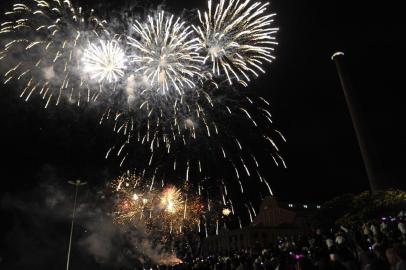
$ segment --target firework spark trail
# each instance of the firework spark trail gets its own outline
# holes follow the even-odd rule
[[[284,141],[286,140],[279,131],[272,128],[269,121],[269,109],[261,107],[261,105],[256,103],[249,104],[246,108],[237,108],[234,110],[218,101],[214,107],[212,98],[202,95],[196,101],[175,104],[172,111],[165,113],[166,119],[160,118],[162,110],[155,115],[155,122],[154,117],[146,119],[147,127],[143,130],[138,130],[138,136],[133,136],[135,127],[131,124],[135,122],[133,119],[151,112],[148,104],[144,111],[141,104],[139,110],[132,112],[137,115],[125,114],[119,114],[113,119],[117,122],[115,126],[120,126],[115,132],[128,136],[124,143],[119,147],[118,156],[125,153],[125,148],[133,146],[129,141],[139,140],[140,135],[143,138],[141,144],[147,145],[151,154],[162,148],[169,154],[174,152],[172,145],[179,144],[184,147],[194,142],[198,142],[208,140],[218,144],[219,151],[224,159],[228,159],[227,151],[221,141],[222,136],[229,136],[235,143],[232,144],[232,148],[237,148],[243,152],[243,146],[238,138],[234,137],[231,132],[226,129],[227,125],[222,118],[231,120],[239,119],[241,123],[246,122],[252,124],[252,128],[259,131],[260,137],[273,151],[272,157],[280,159],[278,155],[279,149],[275,141],[278,137]],[[250,176],[251,172],[244,159],[240,157],[238,161],[242,166],[243,170]],[[255,167],[259,167],[258,161],[252,152],[248,158],[255,162]],[[255,107],[255,119],[247,110],[253,110]],[[198,170],[202,172],[202,162],[198,162]],[[223,113],[221,118],[212,117]],[[102,123],[107,117],[104,115],[101,120]],[[261,126],[257,125],[257,121],[261,121]],[[264,101],[260,98],[258,103]],[[177,166],[174,164],[174,171]],[[208,101],[212,104],[208,106]],[[111,147],[108,154],[112,151]],[[270,130],[272,135],[268,134]],[[145,127],[142,123],[140,126]],[[128,128],[121,128],[131,126]]]
[[[0,51],[0,60],[6,63],[12,63],[13,67],[4,73],[4,84],[13,80],[22,85],[21,97],[27,101],[35,93],[39,94],[46,102],[46,108],[54,98],[56,106],[60,103],[61,99],[66,97],[71,102],[80,103],[81,97],[85,97],[89,101],[93,98],[97,98],[98,92],[90,89],[86,82],[80,76],[80,61],[81,47],[89,36],[99,37],[100,33],[106,34],[105,26],[106,22],[99,19],[92,12],[84,12],[81,7],[76,7],[68,0],[56,0],[52,1],[38,0],[26,0],[14,5],[12,10],[5,13],[9,21],[1,24],[0,33],[4,42]]]
[[[235,98],[228,97],[227,102],[221,97],[215,97],[202,90],[195,99],[189,100],[190,94],[183,95],[181,99],[173,105],[172,109],[162,114],[162,111],[153,113],[150,118],[145,117],[154,105],[144,101],[138,101],[138,110],[133,111],[132,115],[127,113],[110,116],[115,122],[116,126],[130,126],[125,132],[123,128],[116,130],[123,135],[125,143],[118,143],[119,147],[113,147],[109,149],[109,155],[113,155],[114,151],[118,151],[119,156],[126,156],[128,152],[145,152],[150,154],[146,156],[147,162],[141,161],[134,166],[145,169],[150,175],[153,170],[153,176],[170,173],[180,176],[185,180],[201,184],[207,177],[223,179],[219,184],[216,180],[209,185],[220,184],[223,190],[220,200],[224,207],[232,209],[233,215],[240,215],[242,211],[246,211],[252,219],[256,211],[245,207],[235,211],[232,201],[248,200],[245,195],[253,186],[255,182],[273,195],[268,179],[263,176],[264,164],[268,164],[274,160],[278,160],[277,165],[283,164],[277,143],[286,141],[279,131],[274,129],[270,120],[269,102],[260,97],[245,97],[237,94]],[[234,189],[230,195],[228,191],[228,186],[237,186],[238,190]],[[260,148],[252,147],[253,140],[262,146]],[[149,124],[141,124],[140,119],[144,119]],[[236,131],[242,129],[247,130],[242,134]],[[264,156],[258,154],[264,152],[269,154]],[[221,171],[213,169],[222,167]],[[134,122],[140,125],[131,126]],[[195,192],[201,195],[201,190]],[[252,202],[246,201],[247,206]],[[128,161],[132,160],[131,156]]]
[[[121,48],[116,40],[109,41],[99,40],[99,43],[91,43],[84,53],[83,58],[83,71],[90,74],[90,80],[95,80],[100,83],[105,81],[109,83],[113,83],[117,81],[124,76],[124,71],[126,67],[126,57],[124,52]]]
[[[258,2],[252,3],[248,0],[243,1],[237,0],[221,0],[213,9],[212,0],[208,0],[208,10],[203,13],[198,11],[200,25],[193,27],[199,38],[199,44],[206,55],[203,63],[210,62],[211,64],[212,73],[217,76],[225,74],[230,85],[235,80],[241,84],[247,86],[251,76],[258,77],[259,72],[266,73],[262,66],[263,62],[271,62],[275,58],[272,54],[275,45],[278,45],[274,38],[279,28],[271,27],[275,14],[266,14],[269,3],[262,3]]]
[[[179,18],[175,18],[174,15],[169,15],[162,11],[153,17],[149,16],[146,22],[136,21],[132,28],[135,33],[138,37],[128,36],[128,45],[134,48],[134,54],[129,55],[130,62],[134,63],[136,67],[133,72],[140,77],[143,77],[154,90],[166,94],[172,87],[178,94],[182,94],[186,88],[193,88],[196,86],[195,81],[202,77],[201,62],[201,58],[198,52],[199,47],[197,39],[192,37],[194,33],[190,26],[186,26],[186,23]]]

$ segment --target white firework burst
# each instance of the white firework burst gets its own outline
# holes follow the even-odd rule
[[[89,74],[91,80],[97,80],[99,83],[104,82],[112,83],[116,82],[124,76],[124,72],[126,67],[126,56],[119,44],[116,40],[109,41],[99,40],[99,42],[89,44],[89,47],[85,50],[83,58],[83,71]]]
[[[93,91],[82,78],[81,74],[77,72],[77,68],[81,66],[80,59],[81,47],[89,37],[95,38],[102,34],[108,34],[105,27],[106,21],[98,19],[94,14],[93,10],[87,11],[72,4],[70,0],[21,0],[21,2],[14,4],[12,10],[5,13],[6,21],[0,24],[0,60],[5,60],[0,69],[5,68],[4,75],[4,83],[12,82],[19,83],[21,91],[20,96],[27,101],[35,94],[40,95],[46,101],[45,108],[54,100],[56,105],[66,98],[69,103],[77,102],[78,106],[83,98],[89,101],[98,97],[98,91]]]
[[[172,89],[176,90],[179,94],[183,94],[185,89],[195,87],[196,79],[201,78],[201,63],[202,59],[199,55],[198,51],[199,47],[197,38],[193,38],[194,30],[179,18],[175,19],[173,15],[169,15],[162,11],[153,17],[149,15],[146,22],[142,22],[136,21],[132,28],[137,36],[128,38],[128,44],[134,48],[134,53],[129,56],[130,61],[136,65],[134,72],[137,76],[143,77],[149,84],[152,87],[159,92],[166,93]]]
[[[274,47],[277,43],[274,36],[277,32],[279,28],[271,27],[274,21],[273,18],[276,14],[265,14],[270,3],[263,3],[257,2],[253,3],[249,0],[242,1],[238,0],[221,0],[213,9],[211,0],[208,0],[208,11],[203,14],[198,10],[200,26],[192,26],[199,37],[199,44],[205,51],[204,63],[211,62],[212,73],[217,76],[225,74],[231,86],[234,79],[246,87],[252,75],[258,77],[259,72],[266,73],[262,67],[263,62],[271,62],[275,58],[272,54]]]

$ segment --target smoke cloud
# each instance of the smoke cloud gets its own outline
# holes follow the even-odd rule
[[[47,174],[54,181],[45,181],[30,192],[26,192],[16,195],[6,195],[1,199],[1,209],[10,216],[5,234],[6,249],[0,255],[0,266],[6,269],[50,269],[63,268],[66,262],[66,258],[71,216],[73,204],[74,187],[67,184],[62,185],[58,184],[56,173],[47,168]],[[79,188],[77,208],[72,246],[71,263],[72,268],[76,265],[81,268],[96,266],[100,269],[111,267],[140,267],[145,264],[174,264],[179,262],[176,256],[166,250],[165,246],[161,244],[140,223],[130,226],[114,224],[110,211],[113,201],[106,198],[106,194],[89,186]]]

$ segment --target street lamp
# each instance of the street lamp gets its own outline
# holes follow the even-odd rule
[[[75,186],[75,192],[73,209],[71,222],[70,233],[68,249],[67,257],[66,270],[69,270],[70,255],[71,251],[71,247],[73,231],[74,222],[76,206],[77,197],[78,189],[81,186],[86,185],[86,182],[82,182],[81,180],[77,180],[75,181],[68,181],[68,183]]]

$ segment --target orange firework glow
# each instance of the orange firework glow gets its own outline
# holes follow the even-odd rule
[[[111,185],[112,190],[117,196],[117,202],[114,209],[115,221],[120,224],[129,224],[145,226],[150,229],[163,231],[172,234],[181,233],[185,230],[190,230],[197,229],[200,220],[204,212],[204,207],[200,197],[189,192],[186,184],[180,188],[171,185],[161,188],[152,188],[143,181],[137,174],[126,173],[113,181]]]

